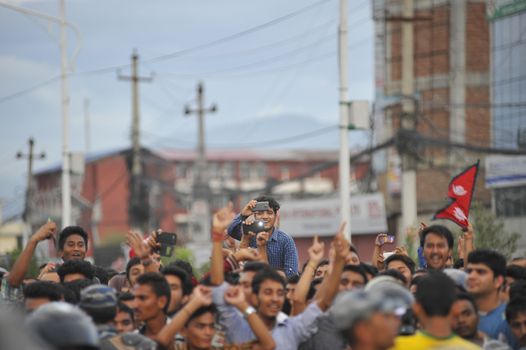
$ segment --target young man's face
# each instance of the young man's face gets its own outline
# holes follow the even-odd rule
[[[131,316],[128,312],[122,311],[118,311],[114,319],[114,324],[118,332],[118,333],[131,332],[134,330],[134,325],[133,320]]]
[[[264,221],[265,225],[265,227],[264,225],[266,231],[270,231],[273,229],[276,219],[276,214],[272,208],[270,208],[267,210],[254,212],[255,219]]]
[[[84,260],[86,253],[86,245],[84,240],[82,236],[78,234],[71,234],[65,240],[63,249],[59,253],[64,261],[73,260]]]
[[[477,330],[479,319],[477,314],[473,305],[470,301],[466,300],[457,300],[453,305],[451,311],[451,316],[452,318],[451,325],[454,332],[463,338],[469,339],[473,338],[477,334]]]
[[[315,276],[313,277],[317,278],[321,278],[325,277],[329,270],[329,265],[327,264],[320,266],[316,269]]]
[[[256,273],[255,271],[242,271],[240,275],[239,284],[242,286],[246,301],[247,300],[251,300],[252,290],[252,281]]]
[[[144,266],[140,263],[135,265],[134,265],[130,268],[128,276],[129,281],[131,286],[134,286],[137,278],[142,274],[144,273]]]
[[[188,324],[184,329],[184,333],[188,347],[194,349],[210,349],[215,330],[214,326],[215,322],[215,318],[213,314],[209,312],[204,314],[191,320]]]
[[[339,287],[339,292],[362,288],[365,286],[365,281],[362,275],[359,273],[352,271],[343,271],[342,275],[341,275]]]
[[[170,275],[166,274],[165,277],[170,287],[171,293],[170,303],[168,309],[169,314],[179,309],[183,302],[183,290],[181,281],[178,276]]]
[[[399,271],[406,278],[407,282],[407,287],[409,286],[412,279],[412,275],[411,271],[407,265],[401,261],[399,260],[393,260],[388,264],[386,268],[389,269],[394,269]]]
[[[140,284],[136,284],[133,289],[133,293],[135,297],[134,308],[135,314],[138,319],[145,322],[155,318],[164,313],[164,307],[167,301],[165,296],[158,297],[153,290],[151,286],[146,284],[142,285]]]
[[[478,263],[468,263],[466,270],[468,276],[466,282],[467,291],[475,296],[481,296],[485,295],[490,294],[500,289],[504,279],[500,276],[495,279],[493,272],[489,267],[484,264]]]
[[[276,317],[281,310],[283,306],[285,299],[285,290],[284,286],[280,283],[276,281],[268,279],[270,280],[265,280],[261,283],[259,291],[257,295],[257,299],[258,303],[257,308],[259,314],[265,317],[272,318]]]
[[[514,335],[518,340],[519,344],[521,347],[526,346],[526,312],[518,312],[517,316],[513,319],[509,321],[509,323],[511,330]]]
[[[425,259],[427,263],[428,268],[435,269],[444,269],[447,265],[447,261],[451,253],[451,249],[448,245],[447,239],[440,235],[431,232],[426,235],[424,243],[423,250],[423,254]]]
[[[64,281],[62,282],[70,282],[87,279],[85,275],[81,273],[69,273],[64,276]]]

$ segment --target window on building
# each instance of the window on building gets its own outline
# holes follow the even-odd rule
[[[239,177],[243,180],[249,179],[251,175],[250,172],[250,164],[247,162],[240,162],[239,165]]]
[[[494,190],[495,197],[496,213],[498,217],[513,217],[526,216],[526,185],[522,186],[503,188],[499,188]]]
[[[234,170],[235,168],[233,163],[231,162],[224,162],[222,166],[222,175],[223,179],[233,179],[234,177]]]
[[[265,179],[267,176],[267,168],[266,164],[261,162],[262,163],[255,163],[254,166],[256,177],[259,179]]]

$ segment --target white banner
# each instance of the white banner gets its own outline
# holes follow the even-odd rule
[[[339,198],[322,198],[299,200],[284,200],[280,202],[281,206],[280,213],[280,229],[294,237],[310,237],[315,235],[324,236],[333,236],[337,231],[340,225],[339,213],[340,209],[339,202]],[[365,234],[386,232],[387,228],[384,200],[382,193],[375,193],[371,194],[367,194],[351,196],[351,234]]]
[[[486,179],[485,183],[487,188],[510,187],[526,184],[526,156],[488,156],[486,159]]]

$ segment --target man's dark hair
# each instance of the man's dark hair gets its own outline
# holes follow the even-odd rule
[[[134,300],[135,296],[134,298],[134,294],[128,291],[127,292],[123,292],[119,293],[117,297],[119,303],[120,302],[125,301],[129,301]]]
[[[454,240],[453,236],[451,232],[447,227],[440,225],[431,225],[422,230],[420,234],[420,247],[424,247],[425,240],[427,235],[431,233],[445,238],[448,244],[448,249],[453,249],[454,244]]]
[[[369,274],[373,276],[373,277],[378,275],[379,272],[377,267],[371,265],[366,263],[361,262],[360,265],[360,266],[364,271],[367,274]]]
[[[509,294],[510,300],[516,298],[514,297],[518,297],[526,295],[526,281],[524,280],[515,280],[510,286],[509,290]]]
[[[368,279],[364,269],[359,265],[354,265],[348,264],[344,266],[343,271],[343,272],[348,271],[354,272],[359,274],[363,277],[364,281],[364,285],[368,283]]]
[[[63,282],[62,285],[64,289],[64,297],[65,301],[71,304],[77,305],[80,300],[80,294],[81,290],[91,285],[96,284],[92,279],[86,279],[82,280],[77,280],[69,282]]]
[[[52,301],[60,301],[64,295],[62,287],[58,284],[53,282],[47,281],[37,281],[23,286],[23,294],[25,299],[32,298],[46,298]]]
[[[252,289],[254,294],[258,294],[262,283],[267,280],[271,280],[280,283],[285,290],[286,286],[286,283],[284,279],[278,272],[271,268],[266,268],[256,273],[253,279],[252,284]]]
[[[269,202],[269,207],[272,208],[275,213],[276,213],[279,211],[280,207],[280,205],[273,197],[265,195],[262,195],[254,199],[258,202]]]
[[[130,280],[130,276],[129,276],[131,268],[136,265],[141,265],[141,259],[138,257],[131,257],[126,266],[126,277],[129,282]]]
[[[478,308],[476,303],[475,300],[472,295],[466,292],[458,292],[457,295],[456,301],[463,300],[470,302],[473,307],[476,314],[478,314]]]
[[[186,328],[190,322],[194,319],[199,317],[207,313],[211,313],[215,316],[217,313],[217,309],[215,305],[211,304],[207,306],[203,306],[197,309],[195,312],[191,314],[185,324]]]
[[[171,294],[170,287],[167,281],[164,276],[160,273],[154,272],[149,272],[143,274],[138,277],[136,283],[140,285],[149,285],[158,298],[164,296],[167,300],[163,310],[166,314],[170,301]]]
[[[182,269],[187,272],[188,275],[191,280],[193,276],[194,277],[192,265],[188,262],[184,260],[180,259],[176,259],[176,260],[170,263],[169,265],[173,265]]]
[[[88,261],[80,260],[70,260],[65,262],[57,269],[57,273],[60,277],[60,281],[63,282],[66,275],[70,274],[79,273],[85,276],[89,280],[93,280],[94,276],[95,276],[93,267]]]
[[[243,272],[258,272],[264,269],[269,268],[270,268],[270,265],[266,263],[255,261],[249,261],[251,262],[247,262],[243,267]]]
[[[179,278],[181,285],[183,293],[184,296],[192,294],[193,286],[190,279],[190,278],[185,270],[182,269],[174,265],[171,265],[171,264],[166,266],[161,269],[161,273],[166,276],[167,275],[171,275]]]
[[[413,260],[409,257],[405,255],[401,254],[393,254],[386,259],[384,263],[384,267],[385,265],[386,269],[390,262],[395,261],[399,261],[403,263],[408,267],[411,272],[411,274],[414,274],[415,270],[415,264]]]
[[[377,276],[389,276],[394,278],[401,282],[404,285],[406,285],[408,281],[407,280],[405,276],[399,271],[395,269],[388,269],[379,273]]]
[[[134,313],[134,311],[129,307],[125,304],[119,301],[117,304],[117,313],[120,312],[124,312],[129,314],[131,318],[132,322],[135,322]]]
[[[489,267],[492,271],[494,275],[494,278],[501,276],[506,277],[506,258],[501,254],[494,250],[488,249],[478,249],[469,253],[468,258],[468,263],[483,264]]]
[[[96,265],[92,265],[94,273],[94,276],[99,280],[100,284],[107,285],[108,285],[109,278],[107,270],[104,267]]]
[[[513,278],[515,280],[526,280],[526,268],[518,265],[508,265],[506,268],[506,276],[509,277]]]
[[[509,323],[517,317],[519,313],[526,313],[526,296],[522,295],[511,299],[507,305],[506,308],[505,314],[507,322]]]
[[[323,278],[316,278],[311,281],[305,302],[312,299],[316,294],[317,292],[317,287],[323,282]]]
[[[455,300],[457,292],[454,281],[444,273],[440,271],[431,271],[426,275],[421,277],[417,286],[417,290],[415,294],[415,298],[418,304],[420,304],[428,317],[435,317],[433,316],[445,317],[448,315]]]
[[[59,250],[63,250],[66,239],[71,235],[76,234],[80,235],[83,238],[85,245],[87,251],[88,245],[88,235],[87,233],[82,227],[78,226],[67,226],[59,233],[58,248]]]

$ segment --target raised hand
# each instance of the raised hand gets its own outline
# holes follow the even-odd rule
[[[159,249],[160,249],[160,244],[157,240],[158,236],[162,231],[163,230],[159,229],[155,231],[152,231],[150,235],[147,239],[146,243],[147,243],[151,251],[155,251]]]
[[[395,254],[403,255],[408,256],[407,248],[404,246],[397,246],[394,251]]]
[[[142,235],[138,232],[130,230],[127,234],[126,239],[127,237],[127,244],[132,248],[136,255],[137,256],[142,259],[147,259],[150,255],[150,249],[147,243],[144,242],[143,239]]]
[[[54,239],[57,231],[57,227],[56,223],[52,221],[48,221],[38,229],[36,233],[32,235],[31,240],[33,240],[33,242],[37,243],[46,239],[52,238]]]
[[[339,231],[334,238],[333,243],[334,249],[335,251],[336,259],[341,259],[345,260],[345,259],[349,253],[349,243],[345,237],[344,234],[345,230],[346,222],[343,222],[340,227]]]
[[[222,233],[226,230],[234,218],[235,214],[233,210],[233,205],[230,201],[226,206],[217,211],[213,216],[212,225],[212,232]]]
[[[234,258],[239,262],[244,261],[255,261],[260,259],[259,254],[256,248],[242,248],[237,250],[234,254]]]
[[[253,214],[253,209],[256,205],[257,201],[254,199],[252,200],[250,200],[241,211],[240,215],[247,217]]]
[[[309,257],[309,261],[312,261],[317,264],[323,259],[324,253],[324,243],[319,241],[318,237],[316,234],[311,245],[308,250]]]
[[[243,306],[247,303],[245,297],[244,293],[241,287],[242,286],[233,286],[229,288],[228,288],[224,295],[224,300],[229,304],[238,308],[243,308]]]
[[[207,306],[211,304],[212,304],[212,292],[211,288],[201,285],[197,285],[199,286],[195,287],[192,293],[191,300],[192,302],[197,304],[200,306]]]
[[[468,225],[465,232],[464,231],[463,237],[465,240],[469,240],[473,241],[474,237],[474,232],[472,224],[468,220]]]
[[[264,231],[259,233],[258,233],[256,237],[256,243],[258,247],[262,247],[266,246],[269,239],[269,233]]]

